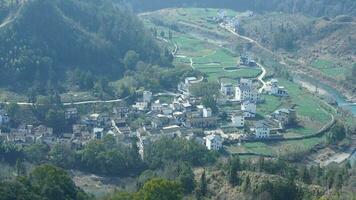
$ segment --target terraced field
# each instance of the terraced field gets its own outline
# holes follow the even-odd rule
[[[249,78],[256,78],[262,71],[258,68],[236,68],[239,55],[227,48],[228,44],[227,39],[221,39],[224,38],[228,38],[228,33],[221,31],[216,23],[212,22],[213,18],[217,16],[218,10],[216,9],[204,9],[188,8],[186,9],[167,9],[151,13],[142,14],[140,15],[147,27],[157,29],[159,34],[161,31],[168,32],[169,30],[173,33],[170,41],[167,37],[166,39],[169,47],[173,50],[173,46],[177,45],[178,49],[175,61],[175,64],[193,65],[192,67],[204,73],[210,81],[217,81],[221,78],[237,79],[242,77]],[[228,16],[234,16],[239,13],[229,10],[226,12]],[[187,26],[193,29],[199,29],[199,31],[192,31],[182,30],[182,27],[187,27]],[[205,33],[204,36],[196,33],[201,31]],[[231,68],[236,67],[234,70],[224,70],[227,68]],[[214,35],[215,39],[210,36]]]

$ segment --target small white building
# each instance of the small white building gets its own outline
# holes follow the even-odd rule
[[[256,139],[257,138],[261,138],[259,139],[268,138],[270,135],[270,130],[269,126],[264,122],[266,121],[260,121],[255,124],[255,126],[254,131]]]
[[[149,102],[147,103],[151,102],[152,98],[152,92],[148,91],[144,91],[143,94],[143,102]]]
[[[199,82],[197,78],[195,77],[188,77],[186,78],[185,78],[184,82],[179,83],[178,86],[178,90],[182,92],[183,94],[188,95],[190,94],[190,87],[194,84]]]
[[[162,106],[159,100],[156,101],[151,104],[151,111],[156,112],[161,112],[162,110]]]
[[[165,115],[170,115],[174,112],[173,111],[172,107],[168,104],[162,104],[162,114]]]
[[[213,150],[217,151],[221,149],[222,147],[222,143],[223,141],[221,136],[219,135],[214,134],[212,135],[206,136],[206,141],[205,143],[208,150]]]
[[[278,84],[278,80],[276,79],[271,79],[268,83],[267,81],[266,87],[265,89],[268,94],[277,96],[284,97],[288,96],[288,92],[286,90],[283,86],[279,86]]]
[[[245,124],[245,119],[243,114],[239,115],[238,114],[234,114],[231,118],[232,123],[231,124],[232,127],[243,128]]]
[[[5,124],[10,122],[10,118],[8,114],[4,113],[6,114],[1,114],[0,112],[0,125]]]
[[[230,83],[223,83],[222,81],[220,90],[223,95],[228,96],[232,96],[233,94],[233,85]]]
[[[148,106],[148,103],[146,102],[137,102],[133,105],[132,106],[133,108],[139,111],[143,111],[147,110]]]
[[[245,119],[246,118],[254,118],[256,114],[256,103],[255,103],[251,101],[243,101],[241,105],[241,110],[243,111]]]
[[[105,129],[96,127],[94,128],[93,129],[93,139],[102,139],[104,136],[104,130]]]
[[[212,110],[209,108],[203,108],[203,117],[206,118],[212,117]]]

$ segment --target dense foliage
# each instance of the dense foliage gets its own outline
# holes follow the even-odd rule
[[[173,140],[168,138],[163,138],[158,140],[151,145],[147,146],[145,150],[144,159],[150,168],[156,168],[164,166],[167,161],[183,161],[188,163],[193,166],[200,166],[214,162],[217,156],[212,152],[208,151],[204,146],[199,144],[194,141],[184,139],[180,138],[177,138]]]
[[[0,64],[0,86],[10,86],[16,89],[27,89],[30,84],[37,91],[56,87],[63,84],[59,81],[67,78],[68,72],[77,69],[85,75],[79,77],[80,86],[84,88],[90,88],[94,86],[91,74],[96,74],[95,79],[102,76],[112,79],[118,79],[126,71],[125,66],[126,62],[125,55],[134,53],[134,58],[129,65],[133,65],[139,60],[146,63],[162,65],[161,56],[166,56],[156,44],[150,33],[146,31],[141,23],[127,8],[114,4],[108,0],[102,1],[88,0],[66,0],[62,1],[56,0],[35,0],[26,2],[14,8],[12,22],[0,28],[0,39],[1,43],[0,50],[1,55]],[[131,68],[134,66],[126,66]]]
[[[183,199],[183,194],[181,186],[177,182],[173,181],[166,180],[164,179],[155,178],[146,182],[142,189],[135,193],[118,192],[105,199],[107,200],[179,200]]]
[[[29,176],[25,177],[20,177],[14,181],[4,182],[0,182],[0,199],[3,200],[48,200],[46,199],[57,200],[69,199],[76,200],[85,200],[91,198],[80,189],[81,188],[76,187],[70,176],[63,170],[50,165],[41,165],[32,171]]]

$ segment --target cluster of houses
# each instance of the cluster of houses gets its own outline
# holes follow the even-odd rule
[[[214,113],[212,109],[203,105],[201,99],[191,95],[190,88],[200,81],[195,77],[188,77],[178,85],[179,94],[164,94],[171,95],[171,101],[161,102],[160,98],[149,91],[143,91],[142,96],[134,104],[128,105],[126,101],[116,102],[111,112],[81,115],[75,107],[67,108],[65,112],[65,119],[72,123],[72,130],[67,133],[62,133],[60,137],[53,134],[53,129],[43,125],[37,126],[23,125],[16,129],[11,129],[10,133],[0,132],[0,139],[22,145],[27,145],[36,142],[44,142],[50,146],[59,143],[68,143],[74,148],[80,148],[92,140],[99,140],[110,134],[119,141],[131,144],[131,138],[136,136],[140,154],[143,156],[145,146],[163,136],[172,137],[184,137],[190,140],[194,140],[204,145],[210,150],[218,150],[222,148],[224,141],[233,141],[250,138],[257,139],[264,139],[270,137],[271,131],[285,129],[296,120],[296,112],[291,109],[279,109],[263,120],[257,120],[257,105],[264,102],[252,79],[240,79],[237,84],[227,83],[221,83],[220,93],[217,97],[218,106],[222,107],[226,104],[238,104],[241,109],[229,110],[227,119],[221,120],[221,113]],[[265,93],[282,97],[287,95],[286,91],[278,85],[278,80],[271,80],[265,90]],[[0,110],[0,125],[9,122],[10,118],[6,113]],[[134,127],[130,122],[137,117],[149,119]],[[226,128],[235,130],[227,133]]]

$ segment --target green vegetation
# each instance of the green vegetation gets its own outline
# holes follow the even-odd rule
[[[2,200],[18,200],[22,199],[26,200],[41,199],[47,199],[60,200],[67,199],[84,200],[88,200],[91,198],[86,194],[79,188],[75,186],[75,184],[67,173],[63,170],[50,165],[42,165],[35,168],[28,176],[20,177],[16,180],[7,182],[0,182],[0,195]]]
[[[167,161],[175,161],[173,162],[181,161],[186,162],[193,166],[200,166],[215,162],[216,157],[216,153],[210,152],[202,145],[197,144],[196,142],[178,138],[173,140],[168,138],[162,138],[146,148],[144,156],[144,159],[147,163],[149,167],[154,169],[160,167],[164,166]]]
[[[28,93],[28,100],[39,95],[49,95],[54,91],[60,93],[70,91],[78,87],[83,91],[89,91],[100,99],[124,95],[122,87],[118,88],[111,87],[109,83],[125,76],[136,77],[138,86],[159,88],[167,85],[163,84],[157,87],[151,83],[160,80],[175,83],[163,77],[168,67],[172,67],[173,58],[170,52],[157,44],[150,32],[145,29],[135,15],[123,6],[112,6],[113,2],[109,0],[99,2],[95,1],[75,1],[71,0],[59,1],[48,1],[36,0],[21,2],[17,5],[5,7],[11,9],[10,22],[0,29],[0,40],[2,44],[0,48],[1,55],[0,64],[0,86],[17,92]],[[140,77],[145,75],[146,70],[158,75],[151,80],[148,75],[143,82]],[[138,87],[135,85],[130,85],[126,87]],[[0,8],[4,7],[2,0]]]
[[[181,186],[176,182],[157,178],[147,181],[141,190],[135,193],[131,193],[119,192],[114,194],[106,199],[107,200],[180,200],[183,198],[183,194]]]

